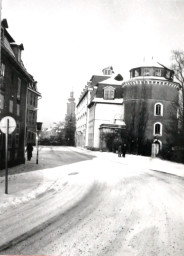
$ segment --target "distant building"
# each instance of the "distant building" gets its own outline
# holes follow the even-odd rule
[[[34,86],[35,82],[33,78],[27,71],[23,64],[21,57],[21,53],[24,49],[23,44],[17,45],[14,40],[7,30],[8,28],[8,24],[5,18],[1,23],[1,73],[0,96],[0,119],[6,116],[10,116],[14,118],[16,122],[16,128],[14,132],[9,136],[8,155],[9,161],[9,165],[13,165],[25,162],[25,145],[27,141],[27,136],[30,125],[27,114],[29,112],[30,104],[26,102],[29,100],[28,92],[32,92],[36,97],[34,106],[37,106],[37,101],[40,94]],[[2,132],[0,135],[0,158],[1,168],[4,166],[5,154],[4,144],[5,136]],[[36,114],[31,123],[33,131],[35,133],[36,125]]]
[[[139,154],[150,155],[154,148],[154,150],[156,155],[160,153],[171,149],[174,144],[178,128],[177,112],[178,110],[178,83],[173,81],[174,72],[160,64],[151,62],[152,63],[139,66],[130,70],[130,79],[124,82],[123,86],[125,121],[127,127],[129,148],[130,152]]]
[[[75,102],[74,93],[72,92],[70,92],[70,97],[68,98],[67,107],[67,111],[66,116],[75,115]]]
[[[74,93],[72,92],[71,91],[70,96],[68,99],[67,106],[67,112],[65,118],[65,127],[64,131],[65,131],[64,137],[65,141],[65,144],[69,146],[74,146],[75,144],[75,137],[76,123],[75,106],[76,105],[75,102]]]

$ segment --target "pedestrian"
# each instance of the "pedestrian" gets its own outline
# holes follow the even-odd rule
[[[127,147],[128,146],[124,143],[122,147],[122,154],[124,158],[126,153]]]
[[[121,143],[118,147],[118,157],[121,157],[122,153],[122,147]]]
[[[27,153],[27,160],[30,161],[32,156],[33,147],[31,143],[27,143],[26,151]]]

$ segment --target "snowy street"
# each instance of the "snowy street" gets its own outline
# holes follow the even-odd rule
[[[117,154],[104,152],[96,152],[70,147],[40,147],[39,158],[39,165],[35,164],[35,152],[31,161],[18,167],[10,168],[9,185],[9,195],[4,195],[4,177],[0,177],[0,254],[42,255],[87,256],[98,255],[119,256],[123,255],[132,256],[164,256],[169,255],[184,256],[184,165],[156,159],[151,159],[147,157],[128,155],[124,158],[118,158]]]

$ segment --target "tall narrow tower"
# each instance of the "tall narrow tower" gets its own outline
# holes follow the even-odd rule
[[[76,106],[75,102],[74,93],[73,91],[71,92],[70,93],[70,97],[68,98],[67,107],[67,114],[66,115],[68,116],[73,115],[71,116],[75,116],[75,104]]]

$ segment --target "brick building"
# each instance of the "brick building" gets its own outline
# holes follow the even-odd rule
[[[5,18],[1,23],[1,73],[0,96],[0,119],[6,116],[10,116],[14,118],[16,122],[16,128],[14,132],[9,136],[8,155],[9,161],[8,160],[10,166],[21,163],[25,163],[25,144],[27,140],[26,135],[26,127],[29,127],[29,123],[27,123],[27,100],[29,100],[28,91],[32,91],[35,96],[35,106],[37,106],[37,100],[40,95],[37,91],[37,89],[32,87],[33,89],[29,88],[35,84],[33,77],[28,73],[23,63],[21,58],[21,54],[24,49],[23,44],[17,45],[8,31],[8,24]],[[5,157],[5,151],[4,147],[5,143],[5,136],[2,132],[0,135],[0,161],[1,169],[4,165]],[[33,126],[35,131],[36,127],[36,117],[35,115]]]
[[[178,110],[178,83],[173,81],[174,72],[160,64],[156,63],[152,63],[150,64],[145,64],[142,66],[137,67],[130,70],[130,80],[124,82],[123,87],[125,119],[128,134],[127,139],[130,152],[141,154],[150,155],[154,145],[155,152],[157,155],[160,151],[165,152],[170,149],[175,144],[175,140],[178,128],[177,112]]]

